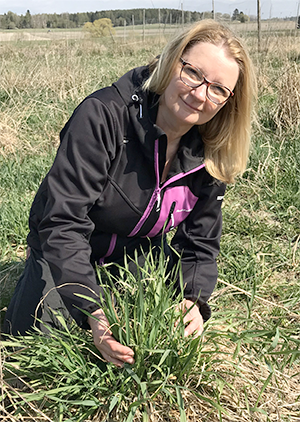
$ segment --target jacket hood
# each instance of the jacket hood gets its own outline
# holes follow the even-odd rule
[[[161,151],[166,150],[167,140],[165,133],[155,124],[158,108],[159,96],[151,92],[147,92],[142,89],[143,82],[149,77],[149,66],[143,66],[131,70],[124,75],[116,82],[113,85],[116,89],[128,108],[129,114],[132,124],[140,142],[143,146],[145,155],[151,160],[153,160],[153,156],[154,140],[160,138],[161,142],[160,143]]]
[[[160,143],[161,153],[166,151],[167,141],[165,133],[155,123],[158,110],[159,100],[159,95],[152,92],[147,92],[142,89],[143,83],[149,76],[149,66],[143,66],[131,70],[124,75],[116,82],[113,85],[118,91],[123,100],[127,105],[132,122],[142,144],[144,144],[145,151],[150,160],[153,156],[153,139],[160,138]],[[182,138],[179,147],[178,154],[180,161],[180,171],[187,172],[193,168],[204,162],[204,145],[197,126],[193,126]]]
[[[145,80],[149,77],[149,66],[143,66],[141,67],[135,68],[129,71],[125,74],[117,81],[112,84],[115,86],[124,100],[126,104],[129,104],[132,99],[131,97],[135,94],[139,96],[143,99],[145,93],[142,89],[142,85]],[[134,99],[132,102],[135,103]]]

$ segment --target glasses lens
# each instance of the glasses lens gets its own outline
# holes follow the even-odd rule
[[[216,104],[222,104],[228,100],[231,94],[230,90],[222,85],[215,83],[211,83],[207,81],[199,70],[193,66],[189,64],[183,64],[180,75],[181,81],[188,86],[192,88],[196,88],[200,86],[205,82],[207,89],[207,98]]]
[[[228,100],[230,96],[230,92],[227,88],[217,84],[210,84],[208,87],[207,91],[207,95],[210,100],[218,104],[221,104]]]
[[[181,80],[187,85],[195,88],[199,86],[203,83],[204,80],[202,75],[197,70],[197,69],[192,66],[188,64],[187,64],[182,67],[181,74]]]

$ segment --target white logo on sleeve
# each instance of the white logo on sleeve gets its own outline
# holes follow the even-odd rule
[[[221,196],[217,196],[217,200],[219,201],[223,200],[224,196],[225,195]]]

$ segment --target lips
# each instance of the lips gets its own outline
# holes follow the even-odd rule
[[[199,108],[194,107],[189,104],[181,97],[180,98],[187,107],[192,110],[197,112],[201,112],[201,110],[197,109]]]

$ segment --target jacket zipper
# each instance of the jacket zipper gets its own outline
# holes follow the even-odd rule
[[[137,94],[133,94],[131,97],[131,99],[135,102],[139,104],[139,118],[142,119],[143,115],[143,111],[142,104],[143,100],[140,98],[139,97]]]
[[[105,262],[105,258],[109,257],[113,252],[115,248],[117,240],[117,234],[112,234],[112,236],[110,242],[109,247],[106,254],[102,257],[99,260],[99,265],[103,266]]]
[[[174,228],[174,210],[176,205],[176,201],[173,201],[171,206],[170,209],[169,215],[166,222],[165,227],[166,229],[168,225],[171,220],[171,225],[169,231],[173,230]]]
[[[154,191],[151,197],[148,205],[142,217],[137,224],[128,237],[133,237],[138,233],[149,216],[156,202],[156,212],[160,212],[161,200],[161,191],[166,187],[175,181],[176,181],[205,167],[205,163],[185,173],[180,173],[172,177],[167,181],[160,185],[159,166],[159,159],[158,155],[159,147],[159,141],[160,140],[156,139],[154,149],[154,154],[156,183]],[[175,209],[175,203],[173,201],[171,209],[174,205]],[[173,213],[174,209],[173,209],[171,216]],[[174,215],[173,218],[174,221]]]

